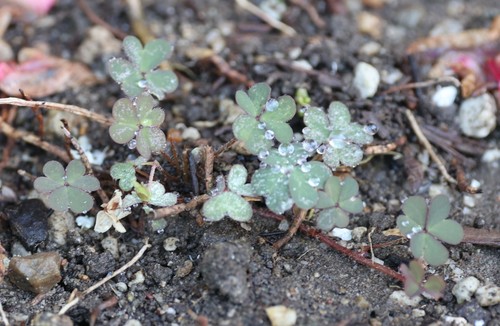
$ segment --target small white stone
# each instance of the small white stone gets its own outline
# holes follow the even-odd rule
[[[285,307],[287,306],[279,305],[278,306],[274,306],[266,308],[266,313],[270,321],[272,326],[291,326],[295,325],[297,318],[297,314],[295,310]]]
[[[421,296],[417,296],[410,298],[404,291],[400,290],[398,291],[394,291],[389,297],[389,301],[390,301],[397,304],[401,306],[407,306],[414,307],[418,305],[418,303],[422,300]]]
[[[91,229],[94,225],[95,221],[95,217],[90,216],[86,215],[81,215],[77,217],[75,221],[78,226],[84,229]]]
[[[472,208],[476,206],[475,199],[473,196],[466,194],[465,194],[463,198],[463,202],[465,206]]]
[[[426,313],[424,310],[420,309],[413,309],[412,312],[412,317],[414,318],[418,318],[423,317],[427,314]]]
[[[461,304],[466,301],[470,301],[472,296],[476,291],[480,285],[480,281],[476,278],[472,276],[463,279],[458,282],[455,285],[452,290],[453,295],[456,297],[458,304]]]
[[[477,289],[475,296],[479,304],[484,307],[487,306],[492,306],[500,303],[500,287],[497,286],[493,284],[487,284]]]
[[[144,282],[145,281],[145,277],[143,271],[141,270],[134,274],[133,278],[128,284],[129,288],[132,285],[136,284],[140,284]]]
[[[444,317],[444,323],[445,321],[446,325],[461,326],[468,326],[470,325],[465,318],[461,317],[445,316]]]
[[[201,136],[200,132],[196,128],[192,127],[188,127],[183,131],[181,135],[182,139],[186,139],[197,140],[202,137]]]
[[[482,162],[488,163],[493,165],[497,167],[500,160],[500,149],[496,148],[491,149],[487,150],[483,153],[482,159]]]
[[[177,248],[177,242],[180,241],[178,238],[174,237],[168,237],[170,238],[166,238],[163,243],[163,247],[166,251],[171,252],[176,250]]]
[[[468,136],[478,138],[484,138],[490,134],[490,132],[494,130],[496,126],[496,109],[497,111],[495,100],[492,95],[487,93],[474,98],[470,98],[466,100],[461,104],[459,112],[459,124],[463,133]]]
[[[341,240],[348,241],[352,240],[352,230],[345,228],[335,228],[331,231],[330,231],[329,235],[333,237],[337,237],[341,239]]]
[[[374,41],[371,41],[361,46],[358,53],[369,56],[373,56],[377,54],[381,51],[382,47],[381,44]]]
[[[361,97],[366,98],[372,97],[377,92],[378,86],[380,82],[380,75],[377,69],[371,65],[364,62],[360,62],[356,65],[354,75],[353,86],[358,90]]]
[[[441,107],[447,107],[451,106],[454,102],[458,93],[458,91],[456,87],[452,86],[446,86],[438,89],[434,94],[432,98],[432,101],[436,106]]]
[[[352,230],[352,237],[355,242],[360,242],[362,237],[366,234],[367,230],[367,228],[365,227],[357,227]]]

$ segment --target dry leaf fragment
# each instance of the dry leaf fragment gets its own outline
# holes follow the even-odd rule
[[[40,50],[32,49],[22,49],[18,56],[22,59],[19,64],[2,62],[0,64],[0,89],[8,95],[13,96],[19,95],[19,89],[22,89],[29,97],[37,98],[46,96],[63,91],[69,88],[73,88],[92,85],[96,83],[97,79],[87,67],[80,63],[68,61],[64,59],[43,54]]]
[[[106,204],[100,206],[104,208],[104,210],[99,211],[96,217],[96,222],[94,228],[95,232],[103,233],[109,230],[113,226],[115,230],[121,233],[125,233],[126,230],[119,220],[127,216],[131,213],[129,209],[123,207],[122,200],[122,194],[120,190],[116,190],[112,199]]]

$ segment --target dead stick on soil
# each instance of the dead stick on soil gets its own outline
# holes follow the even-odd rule
[[[311,20],[317,27],[322,29],[326,27],[326,22],[321,18],[313,4],[312,4],[307,0],[290,0],[291,3],[296,5],[305,11],[309,16]]]
[[[408,119],[413,130],[420,142],[428,152],[431,158],[436,164],[441,173],[445,179],[450,183],[455,184],[458,182],[454,178],[449,175],[444,164],[441,159],[434,150],[432,146],[423,133],[415,117],[412,112],[408,109],[406,109],[405,113]]]
[[[381,94],[385,95],[399,91],[409,89],[421,88],[426,87],[432,86],[438,84],[446,83],[450,83],[454,85],[455,87],[459,88],[461,87],[461,83],[457,78],[450,76],[446,76],[437,79],[419,82],[410,83],[402,85],[398,85],[390,88]]]
[[[165,217],[176,215],[182,212],[194,209],[194,208],[212,198],[208,194],[204,194],[193,198],[189,203],[185,203],[174,205],[174,206],[157,209],[154,211],[154,215],[153,219],[159,219]]]
[[[30,101],[17,98],[13,97],[7,98],[0,98],[0,105],[4,104],[8,104],[19,107],[42,107],[53,110],[67,112],[77,115],[85,117],[104,125],[111,125],[112,121],[112,118],[102,115],[74,105],[68,105],[59,103],[40,101]]]
[[[69,163],[70,159],[66,152],[61,148],[57,146],[51,144],[45,141],[42,141],[39,137],[24,131],[17,130],[5,122],[0,118],[0,132],[5,134],[6,136],[11,137],[15,139],[20,139],[26,142],[34,145],[58,157],[64,161]]]
[[[214,155],[213,148],[210,146],[205,146],[204,149],[205,162],[204,166],[205,174],[205,180],[206,178],[205,185],[206,191],[208,191],[212,188],[213,184],[213,174],[214,160],[215,156]]]
[[[285,236],[273,244],[273,248],[277,249],[278,250],[281,248],[290,241],[293,236],[295,235],[307,214],[307,210],[301,208],[297,216],[295,216],[294,220],[291,226]]]
[[[4,322],[5,326],[9,326],[10,324],[5,313],[3,309],[2,303],[0,301],[0,313],[2,318],[3,324]]]
[[[65,314],[70,308],[78,303],[80,299],[81,299],[86,295],[92,292],[107,282],[111,279],[120,274],[129,268],[137,262],[143,255],[146,250],[152,246],[148,244],[148,240],[146,237],[145,243],[139,251],[130,261],[114,272],[110,275],[104,278],[98,282],[81,293],[81,295],[76,297],[69,302],[64,306],[61,309],[58,314],[61,315]]]
[[[247,0],[236,0],[236,3],[243,9],[248,11],[261,19],[269,25],[276,29],[280,30],[283,33],[288,36],[295,36],[297,33],[293,28],[274,18],[270,16],[264,11],[255,5],[251,3]]]

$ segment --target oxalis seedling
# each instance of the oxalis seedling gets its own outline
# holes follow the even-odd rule
[[[295,207],[301,216],[311,209],[314,214],[317,227],[327,233],[335,227],[346,227],[349,223],[349,216],[363,211],[363,201],[358,197],[359,186],[353,177],[340,178],[332,173],[340,166],[356,167],[362,161],[363,146],[371,143],[378,128],[374,124],[362,125],[352,121],[349,109],[343,103],[332,101],[326,111],[322,107],[309,106],[310,100],[305,89],[295,96],[304,107],[298,112],[295,100],[289,95],[271,99],[271,87],[264,83],[257,83],[247,91],[236,91],[236,101],[245,113],[238,117],[233,124],[233,133],[250,154],[254,154],[261,163],[248,180],[247,168],[238,164],[232,166],[225,180],[223,175],[218,176],[216,189],[206,189],[206,200],[201,211],[207,222],[220,221],[226,216],[241,223],[251,219],[253,211],[247,197],[262,196],[268,209],[279,215]],[[105,232],[112,228],[119,232],[127,231],[120,221],[131,213],[131,208],[140,205],[147,213],[156,212],[151,206],[168,207],[176,205],[178,193],[166,192],[164,181],[155,180],[155,170],[162,166],[151,158],[156,154],[166,154],[167,141],[161,126],[165,118],[164,110],[158,107],[155,99],[162,100],[166,93],[174,91],[179,84],[173,71],[157,70],[160,63],[171,55],[172,46],[164,40],[154,40],[143,46],[137,38],[130,36],[124,39],[123,48],[129,60],[118,58],[112,59],[108,66],[109,72],[128,97],[118,100],[113,107],[113,119],[109,132],[112,140],[119,144],[127,144],[131,151],[137,150],[139,157],[126,162],[114,162],[109,174],[118,184],[112,199],[102,205],[96,217],[95,232]],[[403,205],[403,215],[398,217],[397,224],[402,233],[410,239],[410,247],[414,256],[431,265],[446,263],[448,252],[441,242],[457,244],[463,239],[463,231],[458,223],[447,219],[451,207],[446,196],[436,196],[428,207],[423,197],[410,197]],[[73,160],[65,170],[59,162],[51,161],[43,167],[44,177],[36,178],[34,186],[49,207],[61,211],[71,210],[75,213],[89,212],[95,201],[89,193],[100,188],[99,182],[95,177],[85,174],[85,168],[81,161]],[[408,295],[426,293],[437,299],[444,288],[442,279],[431,275],[426,281],[424,267],[416,260],[400,267],[405,279],[405,290]],[[300,133],[295,134],[289,122],[298,113],[305,126]],[[146,165],[151,167],[149,178],[145,183],[138,175]]]

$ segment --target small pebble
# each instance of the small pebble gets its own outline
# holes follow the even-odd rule
[[[174,237],[168,237],[170,238],[166,238],[163,243],[163,247],[166,251],[171,252],[176,250],[177,248],[177,242],[181,241],[178,238]]]
[[[468,136],[478,138],[484,138],[490,134],[496,127],[496,112],[497,110],[495,100],[492,95],[486,93],[480,96],[464,100],[461,105],[459,111],[459,124],[463,133]]]
[[[360,33],[366,34],[378,40],[381,36],[383,31],[383,26],[384,24],[382,19],[378,16],[366,11],[359,13],[356,18],[357,24],[358,29]]]
[[[365,227],[357,227],[352,230],[352,237],[355,242],[361,242],[362,237],[366,234],[367,230],[367,228]]]
[[[30,324],[32,326],[70,326],[74,325],[72,320],[69,316],[65,315],[61,315],[48,312],[42,312],[37,314],[33,317],[33,318]]]
[[[6,210],[12,231],[19,239],[25,247],[31,250],[35,249],[35,248],[47,239],[49,226],[48,219],[53,211],[45,206],[41,200],[37,199],[29,199],[22,202],[14,208]]]
[[[23,257],[13,257],[10,262],[8,275],[11,282],[20,288],[37,294],[46,293],[56,285],[62,278],[60,272],[60,265],[62,258],[57,252],[45,252]]]
[[[468,326],[470,325],[465,318],[461,317],[448,316],[444,316],[444,323],[445,321],[446,325],[461,326]]]
[[[358,307],[362,309],[370,309],[371,305],[363,296],[358,296],[355,298],[355,302]]]
[[[61,212],[55,211],[50,217],[48,221],[50,226],[50,240],[55,243],[61,246],[65,245],[68,237],[68,231],[69,231],[75,228],[75,224],[74,217],[70,212]]]
[[[401,306],[407,306],[414,307],[418,305],[421,300],[421,296],[417,296],[410,298],[404,291],[398,290],[400,291],[394,291],[389,297],[389,301],[390,301],[397,304]]]
[[[492,306],[500,303],[500,287],[497,286],[493,284],[487,284],[483,286],[479,288],[478,288],[475,294],[477,300],[479,304],[480,305],[484,307],[488,306]]]
[[[101,245],[103,248],[111,253],[115,259],[118,259],[119,258],[119,254],[118,241],[117,239],[111,236],[108,236],[101,241]]]
[[[500,149],[496,148],[494,148],[492,149],[486,150],[483,154],[481,161],[492,165],[494,167],[498,167],[498,163],[500,160]]]
[[[142,270],[140,270],[134,274],[133,279],[128,283],[128,287],[130,287],[135,284],[140,284],[144,283],[145,279],[145,278],[144,274]]]
[[[411,314],[413,318],[420,318],[425,316],[426,314],[426,312],[424,310],[420,309],[413,309]]]
[[[130,319],[123,325],[126,326],[142,326],[141,322],[135,319]]]
[[[331,232],[330,230],[329,236],[336,237],[340,238],[341,240],[348,241],[352,240],[352,232],[350,229],[344,228],[334,228]]]
[[[182,139],[186,140],[188,139],[193,140],[197,140],[201,138],[201,135],[197,128],[191,127],[187,127],[182,133],[181,135]]]
[[[84,229],[92,229],[95,223],[95,217],[90,216],[86,215],[81,215],[77,217],[75,221],[77,226],[78,226]]]
[[[470,301],[472,296],[476,291],[480,285],[480,281],[476,278],[472,276],[470,276],[461,280],[453,287],[452,292],[456,298],[459,305],[466,301]]]
[[[297,320],[297,315],[296,311],[287,307],[283,305],[277,305],[279,306],[274,306],[266,308],[266,313],[270,321],[272,326],[294,326]]]
[[[358,91],[361,97],[365,99],[373,96],[377,91],[380,80],[380,75],[377,69],[371,65],[367,63],[363,62],[359,62],[355,68],[354,76],[353,85]]]
[[[193,269],[193,262],[190,260],[186,260],[183,265],[179,268],[177,269],[176,274],[175,276],[179,278],[183,278],[189,275]]]
[[[126,283],[122,282],[119,282],[115,284],[115,286],[116,290],[117,290],[123,293],[127,291],[128,289],[128,287]]]
[[[359,49],[359,53],[363,55],[372,56],[376,55],[377,54],[381,51],[382,47],[381,44],[374,41],[372,41],[362,45]]]
[[[441,107],[447,107],[451,106],[454,102],[458,93],[458,91],[456,87],[452,86],[446,86],[444,87],[438,88],[438,89],[434,94],[432,98],[432,101],[436,106]]]

